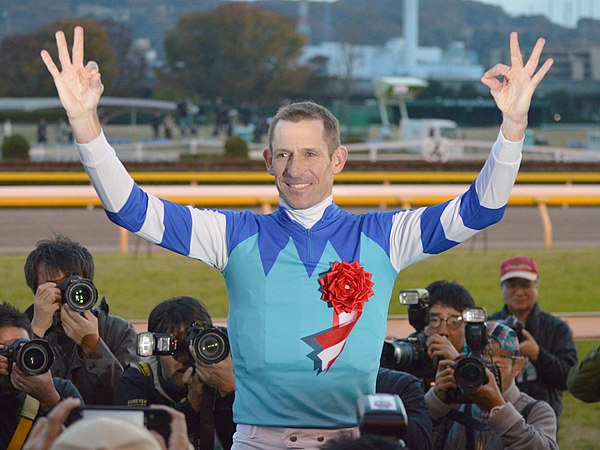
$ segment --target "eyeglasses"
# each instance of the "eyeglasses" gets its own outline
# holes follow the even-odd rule
[[[463,323],[461,316],[451,316],[444,318],[437,316],[430,317],[429,324],[429,328],[436,329],[442,326],[442,322],[445,322],[447,327],[451,329],[455,330],[461,327]]]

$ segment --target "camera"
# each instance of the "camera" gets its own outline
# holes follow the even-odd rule
[[[525,329],[525,324],[521,321],[514,315],[510,315],[505,319],[502,322],[514,330],[518,338],[518,341],[521,342],[524,340],[523,330]]]
[[[39,375],[47,372],[51,367],[54,361],[54,353],[50,345],[44,339],[35,339],[31,340],[23,338],[15,340],[11,345],[4,346],[0,351],[0,355],[7,357],[9,370],[14,362],[25,375],[32,376]],[[0,393],[10,393],[15,392],[10,381],[9,375],[0,376]]]
[[[66,422],[70,425],[76,420],[103,416],[131,422],[144,427],[151,431],[155,431],[162,435],[167,443],[170,435],[170,424],[171,418],[168,412],[164,410],[140,406],[110,406],[88,405],[87,406],[75,408]]]
[[[485,321],[487,317],[486,309],[479,307],[465,309],[462,314],[463,321],[465,324],[465,337],[469,353],[465,356],[458,358],[454,371],[454,379],[460,390],[449,390],[446,395],[447,399],[449,403],[473,403],[462,394],[476,391],[479,387],[488,383],[486,368],[490,370],[494,374],[501,390],[501,385],[497,371],[493,365],[486,362],[481,356],[488,342],[487,338]]]
[[[408,314],[409,322],[417,332],[406,338],[395,338],[384,341],[380,363],[381,367],[397,370],[409,371],[413,374],[420,377],[424,376],[432,371],[433,364],[427,354],[426,342],[427,337],[423,331],[425,327],[429,324],[429,292],[425,289],[400,290],[398,303],[408,305]]]
[[[389,394],[379,393],[373,394],[361,395],[357,401],[357,422],[361,435],[369,434],[383,436],[398,439],[404,439],[407,431],[408,421],[406,410],[400,397],[396,394]],[[401,440],[402,448],[405,448],[404,444]]]
[[[76,274],[71,274],[64,282],[57,286],[61,293],[63,302],[69,305],[74,311],[82,312],[89,310],[94,306],[98,299],[98,292],[92,281],[81,277]]]
[[[191,360],[193,360],[192,356],[189,352],[189,347],[191,343],[199,360],[206,364],[215,364],[223,360],[229,355],[230,347],[226,328],[214,326],[201,321],[195,321],[188,327],[186,335],[183,341],[179,341],[173,334],[161,333],[144,332],[137,335],[136,353],[140,356],[163,355],[174,355],[181,351],[188,352]]]

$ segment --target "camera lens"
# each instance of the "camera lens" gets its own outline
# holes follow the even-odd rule
[[[28,375],[38,375],[47,372],[52,366],[54,359],[54,355],[50,346],[46,341],[37,339],[26,342],[22,346],[18,351],[16,362],[19,368]]]
[[[469,390],[473,391],[487,383],[487,376],[485,367],[482,362],[475,358],[468,357],[459,361],[455,367],[454,376],[457,384],[464,390]]]
[[[397,370],[404,368],[409,367],[415,355],[415,351],[411,343],[404,340],[385,340],[380,361],[380,366]]]
[[[193,339],[193,344],[196,355],[204,364],[215,364],[225,359],[229,353],[229,344],[227,336],[225,333],[217,328],[210,328],[202,331]]]
[[[90,280],[83,279],[79,279],[71,283],[64,292],[64,297],[65,301],[73,310],[81,312],[91,309],[97,301],[98,297],[97,289]]]

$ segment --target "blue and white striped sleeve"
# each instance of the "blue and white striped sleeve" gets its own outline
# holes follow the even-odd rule
[[[200,260],[223,271],[227,261],[226,228],[226,216],[217,211],[199,209],[170,202],[146,193],[133,180],[102,133],[99,137],[87,144],[77,144],[82,163],[95,189],[110,220],[149,241],[181,254]]]
[[[478,176],[465,193],[442,204],[412,210],[400,211],[394,215],[390,235],[390,258],[395,269],[399,271],[416,262],[449,249],[466,240],[485,228],[499,221],[503,215],[520,166],[523,142],[507,141],[500,132],[488,158]]]

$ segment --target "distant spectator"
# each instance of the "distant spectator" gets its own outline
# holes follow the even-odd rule
[[[12,134],[12,124],[11,120],[7,118],[4,122],[3,125],[3,133],[2,133],[4,138],[10,137]]]
[[[42,145],[48,142],[47,134],[47,124],[46,119],[42,118],[38,121],[37,128],[37,142]]]
[[[490,320],[506,320],[517,319],[524,327],[520,340],[519,349],[521,355],[527,357],[527,361],[516,382],[520,390],[539,400],[543,400],[550,404],[559,418],[562,411],[562,391],[567,389],[566,381],[569,371],[577,362],[577,351],[571,330],[566,322],[546,312],[542,311],[538,303],[539,273],[538,268],[533,259],[525,256],[516,256],[503,261],[500,272],[500,285],[505,305],[501,311],[490,315]]]
[[[152,117],[151,124],[153,132],[153,137],[157,140],[160,136],[160,128],[162,124],[163,121],[162,116],[160,112],[156,111],[157,112],[154,112]]]

